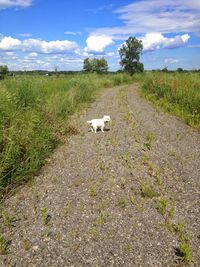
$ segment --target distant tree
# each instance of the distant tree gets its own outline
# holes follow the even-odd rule
[[[1,65],[0,68],[0,79],[4,79],[5,77],[9,72],[7,65]]]
[[[83,70],[87,72],[92,72],[92,68],[91,59],[87,58],[85,58],[83,64]]]
[[[166,66],[162,69],[162,72],[168,72],[168,70]]]
[[[108,65],[107,61],[103,58],[99,59],[97,59],[96,64],[96,72],[99,73],[106,73],[108,70]]]
[[[59,77],[59,71],[57,70],[59,70],[58,66],[55,66],[54,69],[56,77]]]
[[[134,37],[129,37],[122,46],[119,50],[119,54],[121,59],[120,63],[124,70],[131,74],[132,75],[137,72],[143,72],[144,68],[143,64],[140,61],[139,63],[141,53],[142,53],[143,48],[142,41],[137,39]]]
[[[108,70],[108,65],[107,61],[103,58],[98,59],[94,58],[90,59],[91,58],[86,58],[85,60],[84,58],[83,66],[83,70],[87,72],[93,72],[102,73],[106,73]]]
[[[179,67],[179,69],[178,67],[176,71],[179,72],[183,72],[183,69]]]

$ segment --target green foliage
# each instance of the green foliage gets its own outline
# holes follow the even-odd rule
[[[125,207],[126,209],[127,204],[127,200],[125,196],[123,197],[119,197],[117,200],[117,206],[124,209]]]
[[[143,87],[143,91],[148,99],[155,103],[157,105],[162,106],[165,110],[178,116],[185,120],[185,122],[200,129],[200,77],[198,73],[181,73],[179,70],[179,73],[148,73],[144,81]]]
[[[83,70],[87,72],[106,73],[108,70],[108,65],[107,61],[103,58],[98,59],[94,58],[88,58],[84,59],[84,61]]]
[[[6,74],[7,75],[9,71],[7,65],[1,65],[0,68],[0,80],[5,78]]]
[[[41,208],[41,216],[42,224],[45,225],[47,224],[48,213],[47,212],[47,208],[43,207],[45,208]]]
[[[168,200],[164,198],[159,198],[157,202],[157,208],[158,212],[164,216],[166,214],[168,206]]]
[[[124,70],[131,74],[131,75],[138,72],[143,72],[144,68],[143,64],[139,62],[140,58],[140,54],[142,53],[143,48],[142,41],[140,40],[138,40],[134,37],[129,37],[119,50],[119,54],[121,58],[121,62],[120,63]]]
[[[7,253],[8,251],[7,246],[7,242],[5,238],[1,233],[0,236],[0,254],[3,255]]]
[[[93,197],[97,196],[97,188],[94,186],[92,186],[89,190],[89,196]]]
[[[159,195],[154,189],[153,185],[147,182],[141,182],[141,193],[142,197],[146,198],[150,198],[157,197]]]
[[[193,259],[193,255],[192,250],[188,241],[189,240],[186,240],[182,239],[180,244],[181,260],[182,261],[186,263],[191,263]]]
[[[149,150],[151,150],[152,146],[152,142],[155,138],[153,133],[152,132],[148,132],[145,138],[145,141],[144,146]]]
[[[116,79],[119,85],[126,82],[131,82],[131,78],[126,74],[123,73],[110,75],[99,75],[95,74],[89,74],[69,75],[65,77],[59,76],[60,77],[24,76],[8,77],[7,79],[0,81],[0,194],[3,194],[5,188],[15,186],[29,180],[40,168],[43,164],[45,159],[57,145],[62,136],[73,132],[68,123],[68,117],[75,112],[80,109],[83,103],[88,103],[94,100],[96,92],[101,88],[116,85]]]

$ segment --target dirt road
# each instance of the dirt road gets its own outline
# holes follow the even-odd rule
[[[41,174],[11,197],[5,201],[0,222],[1,232],[0,245],[0,266],[7,266],[26,267],[102,266],[159,267],[185,266],[185,262],[192,260],[190,266],[200,266],[200,138],[200,134],[196,132],[174,117],[158,111],[138,95],[138,84],[105,90],[95,103],[83,114],[72,123],[79,129],[80,133],[70,137],[68,142],[57,149],[42,170]],[[104,133],[98,132],[97,134],[90,132],[85,120],[110,115],[112,120]],[[183,243],[187,251],[183,253]]]

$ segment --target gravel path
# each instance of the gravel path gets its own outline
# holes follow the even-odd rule
[[[72,122],[79,130],[79,134],[70,137],[67,143],[58,148],[46,164],[40,174],[32,181],[19,190],[16,194],[5,201],[2,208],[2,214],[0,220],[0,253],[0,266],[32,267],[97,266],[143,266],[164,267],[185,266],[187,256],[192,249],[192,259],[191,266],[200,266],[200,179],[200,134],[173,117],[158,111],[138,95],[138,84],[108,89],[104,91],[96,102],[83,114]],[[86,120],[103,116],[110,115],[112,120],[104,133],[99,132],[96,134],[89,131]],[[181,253],[181,246],[185,242],[188,254]]]

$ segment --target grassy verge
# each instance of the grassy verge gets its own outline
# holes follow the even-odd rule
[[[196,73],[157,73],[153,74],[151,73],[145,77],[142,88],[143,93],[145,97],[154,103],[154,104],[163,108],[167,111],[175,115],[184,120],[187,124],[192,126],[200,130],[200,74]]]
[[[10,78],[0,82],[0,195],[2,197],[7,189],[20,184],[30,179],[40,168],[43,164],[45,159],[56,146],[62,136],[69,132],[68,117],[82,107],[83,103],[88,103],[94,100],[96,92],[101,88],[105,88],[130,82],[134,79],[126,74],[107,75],[85,74],[76,75],[72,75],[65,77],[21,77]]]

